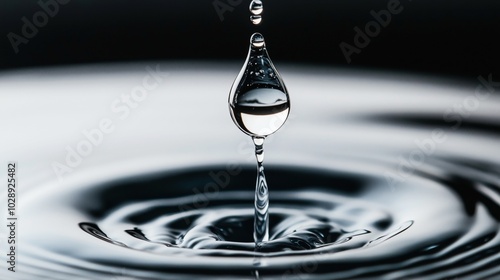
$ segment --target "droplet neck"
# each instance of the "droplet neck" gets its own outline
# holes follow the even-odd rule
[[[256,246],[256,251],[263,242],[269,241],[269,215],[268,211],[269,207],[269,192],[264,172],[264,168],[263,164],[264,158],[264,148],[263,148],[265,137],[252,137],[255,147],[255,153],[257,161],[257,177],[255,195],[255,206],[254,229],[254,239]]]
[[[264,149],[263,147],[265,138],[263,137],[252,137],[255,147],[255,153],[256,157],[259,167],[263,164],[264,158]]]

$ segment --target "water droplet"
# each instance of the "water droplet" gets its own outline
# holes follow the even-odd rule
[[[250,4],[249,8],[250,12],[254,15],[258,15],[262,14],[263,10],[263,5],[262,1],[258,0],[253,0]]]
[[[235,124],[246,134],[253,137],[265,137],[277,131],[285,122],[289,114],[290,104],[289,96],[283,80],[274,66],[268,54],[265,44],[264,37],[258,33],[252,34],[250,47],[248,55],[244,65],[238,76],[232,86],[229,98],[229,105],[231,116]]]
[[[261,33],[254,33],[251,38],[251,43],[254,47],[261,48],[259,47],[264,47],[265,43],[264,38]]]
[[[269,241],[268,216],[269,201],[268,188],[265,177],[263,164],[264,158],[264,152],[263,148],[265,137],[277,131],[285,122],[289,114],[290,104],[288,93],[283,81],[273,64],[267,52],[264,37],[259,33],[254,33],[251,38],[248,55],[244,65],[232,86],[229,97],[230,114],[235,124],[245,133],[251,136],[255,145],[255,153],[258,169],[255,196],[254,239],[257,251],[262,243]]]
[[[249,17],[251,18],[250,19],[253,24],[256,25],[260,24],[262,20],[262,16],[260,15],[253,15]]]
[[[255,153],[257,161],[257,179],[256,184],[254,206],[255,206],[254,221],[254,240],[256,244],[256,249],[264,242],[269,241],[269,215],[268,211],[269,207],[269,194],[268,187],[265,176],[263,163],[264,159],[264,137],[253,137],[253,141],[255,146]]]

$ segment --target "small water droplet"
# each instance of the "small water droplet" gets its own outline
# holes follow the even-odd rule
[[[253,24],[256,25],[260,24],[262,20],[262,16],[260,15],[253,15],[249,17],[251,18],[250,19]]]
[[[259,47],[264,47],[265,45],[264,37],[259,33],[254,33],[251,37],[251,43],[254,47],[261,48]]]
[[[253,0],[250,4],[249,8],[250,12],[254,15],[258,15],[262,14],[263,10],[263,5],[262,1],[258,0]]]

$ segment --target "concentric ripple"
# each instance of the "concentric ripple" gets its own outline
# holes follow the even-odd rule
[[[77,259],[103,266],[110,274],[118,267],[127,267],[130,275],[139,278],[143,269],[154,273],[152,279],[217,275],[213,269],[227,263],[230,267],[224,273],[236,277],[254,277],[255,273],[264,278],[294,277],[328,279],[379,277],[389,278],[408,277],[423,277],[438,278],[442,275],[468,275],[476,273],[496,273],[498,268],[500,241],[498,236],[499,188],[491,182],[474,180],[476,176],[484,179],[480,171],[436,160],[433,167],[456,172],[438,175],[420,171],[419,176],[392,189],[385,187],[384,178],[374,174],[314,167],[304,168],[283,165],[269,166],[269,183],[274,187],[270,217],[270,240],[256,250],[253,240],[253,192],[249,191],[256,171],[251,167],[244,168],[222,188],[208,192],[202,192],[203,187],[215,181],[209,174],[223,172],[222,166],[209,166],[138,175],[130,178],[103,182],[92,187],[60,194],[55,200],[68,202],[63,208],[54,211],[77,211],[80,222],[69,225],[72,237],[64,236],[64,231],[54,232],[45,242],[55,241],[49,247],[56,252],[68,254]],[[69,247],[70,238],[81,240]],[[87,265],[79,268],[85,270],[91,267]],[[78,216],[70,216],[73,222]]]
[[[255,182],[254,147],[249,139],[241,139],[228,118],[225,102],[227,87],[234,75],[234,69],[203,65],[165,63],[162,67],[172,72],[172,77],[161,89],[162,94],[153,94],[135,110],[127,122],[115,119],[116,134],[109,134],[90,156],[62,182],[32,180],[32,188],[20,194],[19,269],[15,280],[50,279],[105,280],[205,279],[498,279],[500,275],[500,161],[498,135],[500,97],[494,94],[482,100],[473,99],[477,84],[439,83],[435,80],[395,75],[376,75],[311,68],[283,68],[290,90],[294,90],[294,110],[276,138],[266,138],[266,176],[269,189],[269,240],[256,249],[252,238]],[[23,171],[44,169],[54,160],[63,160],[62,152],[69,136],[60,127],[71,127],[74,118],[80,117],[80,124],[109,115],[108,111],[92,117],[83,113],[98,103],[107,109],[116,96],[102,91],[110,86],[143,79],[142,65],[139,70],[116,73],[116,69],[92,68],[88,71],[61,69],[41,76],[19,73],[3,80],[4,88],[28,117],[38,108],[22,98],[36,89],[59,83],[62,76],[67,78],[68,86],[52,89],[62,96],[76,89],[82,89],[78,105],[86,110],[73,110],[76,102],[55,103],[48,97],[43,104],[49,110],[69,117],[54,121],[55,114],[37,116],[48,126],[23,135],[49,146],[19,159]],[[33,123],[32,117],[18,119],[20,128]],[[40,165],[26,163],[36,154],[42,157]],[[23,175],[23,184],[28,184],[29,175]],[[27,89],[21,81],[33,81]],[[87,92],[100,92],[95,97]],[[38,137],[51,134],[59,137]],[[23,88],[26,94],[16,94]],[[29,98],[43,99],[32,94]]]

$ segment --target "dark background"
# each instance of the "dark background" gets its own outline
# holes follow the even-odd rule
[[[264,34],[271,55],[275,63],[289,62],[293,63],[402,71],[473,79],[479,75],[493,74],[494,80],[500,78],[499,66],[500,58],[500,1],[492,0],[443,1],[401,0],[403,11],[397,15],[393,15],[390,24],[379,33],[361,53],[352,55],[352,62],[348,64],[338,45],[343,41],[353,45],[355,26],[362,28],[373,19],[369,11],[386,9],[389,0],[264,0],[264,18],[261,26],[255,27],[250,24],[248,7],[250,0],[246,0],[235,6],[233,11],[226,11],[222,22],[214,6],[214,0],[149,0],[145,1],[91,0],[73,0],[64,5],[59,5],[58,13],[48,21],[28,43],[19,45],[19,53],[15,53],[7,36],[11,31],[22,36],[23,16],[32,22],[34,13],[42,10],[37,1],[2,1],[0,5],[0,22],[1,46],[0,70],[37,66],[106,62],[149,60],[244,60],[247,50],[249,37],[255,30]],[[217,0],[221,3],[235,3],[239,0]],[[41,0],[45,2],[56,0]]]

